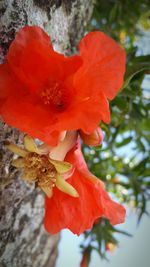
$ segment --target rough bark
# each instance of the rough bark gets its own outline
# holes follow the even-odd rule
[[[57,256],[57,246],[59,239],[59,235],[51,236],[45,231],[43,226],[44,200],[44,196],[39,190],[27,185],[19,176],[19,172],[10,165],[13,155],[5,149],[4,142],[6,140],[21,144],[23,139],[23,134],[1,122],[0,125],[0,267],[54,267]],[[10,44],[14,37],[17,30],[25,25],[38,25],[45,29],[50,36],[56,50],[68,54],[72,53],[77,42],[81,36],[84,28],[90,17],[92,10],[92,0],[43,0],[0,0],[0,62],[2,63]]]

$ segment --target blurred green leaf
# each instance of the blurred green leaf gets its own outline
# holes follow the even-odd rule
[[[118,148],[128,144],[131,142],[133,138],[132,137],[128,137],[124,139],[120,142],[116,143],[116,147]]]
[[[139,73],[147,70],[150,70],[150,57],[149,55],[147,56],[141,56],[134,58],[134,60],[129,63],[129,67],[128,65],[127,68],[125,75],[125,81],[123,85],[122,89],[126,88],[133,77]]]

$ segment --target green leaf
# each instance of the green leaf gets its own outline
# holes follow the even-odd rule
[[[131,170],[135,172],[144,171],[145,169],[146,163],[148,162],[149,158],[150,157],[147,157],[143,159]]]
[[[125,75],[125,81],[122,88],[123,89],[128,86],[128,85],[134,76],[139,73],[147,70],[150,70],[150,55],[145,55],[147,56],[142,56],[136,57],[133,61],[128,64],[130,65],[127,65],[127,67]]]
[[[116,143],[116,147],[118,147],[118,148],[128,144],[130,143],[133,137],[128,137],[123,140],[123,141]]]
[[[117,98],[113,101],[113,105],[114,104],[122,111],[126,109],[127,109],[128,105],[128,103],[125,98],[121,97],[123,96],[120,96],[116,97]]]
[[[129,237],[131,237],[133,236],[129,233],[125,231],[121,230],[115,229],[115,232],[125,235]]]

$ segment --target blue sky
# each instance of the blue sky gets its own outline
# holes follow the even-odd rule
[[[126,223],[120,226],[120,228],[133,234],[132,238],[120,235],[119,242],[120,240],[119,248],[112,254],[108,254],[109,262],[102,261],[96,253],[93,253],[92,259],[89,267],[150,267],[150,218],[144,216],[140,224],[137,228],[136,218],[136,214],[129,214],[127,218]],[[67,230],[63,230],[61,236],[61,241],[59,247],[59,256],[57,262],[56,267],[79,267],[79,265],[81,258],[80,252],[79,245],[82,240],[82,236],[78,237]]]

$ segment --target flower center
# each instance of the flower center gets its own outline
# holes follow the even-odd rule
[[[52,87],[47,87],[42,90],[41,94],[40,94],[43,101],[45,105],[53,104],[55,106],[59,107],[63,107],[62,96],[62,91],[59,83],[55,82],[50,86]]]
[[[37,182],[37,185],[40,186],[47,186],[51,187],[55,186],[57,172],[53,164],[49,161],[47,156],[45,155],[39,155],[35,153],[31,152],[32,153],[28,153],[28,155],[24,158],[25,160],[25,172],[28,176],[31,181]]]

